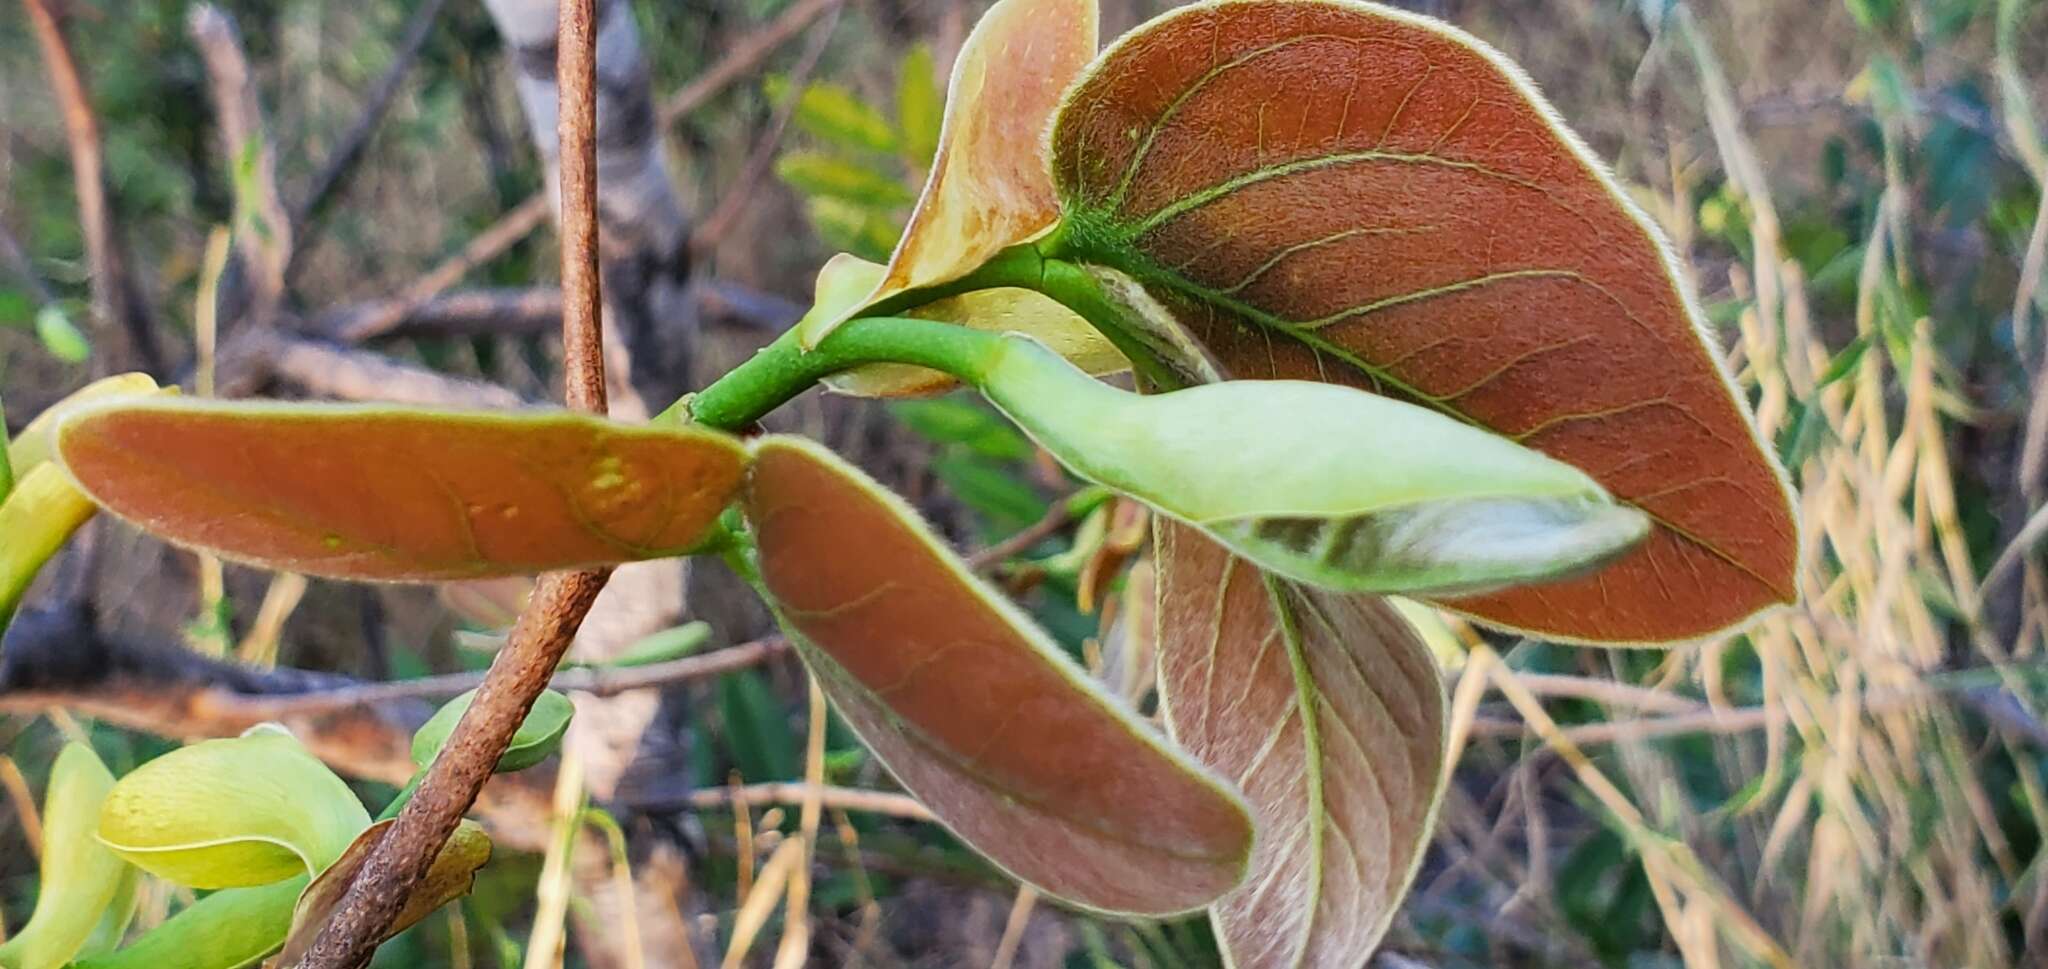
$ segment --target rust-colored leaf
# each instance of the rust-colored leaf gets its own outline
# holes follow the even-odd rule
[[[1189,7],[1144,25],[1103,55],[1063,108],[1054,130],[1052,166],[1068,215],[1063,237],[1070,257],[1105,263],[1138,279],[1212,350],[1228,376],[1305,378],[1350,383],[1435,407],[1576,465],[1656,520],[1654,535],[1614,564],[1585,577],[1449,601],[1449,605],[1494,623],[1564,639],[1633,642],[1703,637],[1795,596],[1796,533],[1788,489],[1701,331],[1700,317],[1658,232],[1513,65],[1475,39],[1429,19],[1348,0],[1242,0]]]
[[[778,602],[782,618],[829,697],[902,783],[964,840],[1021,879],[1075,904],[1123,913],[1164,914],[1203,906],[1238,884],[1253,837],[1243,802],[1092,682],[1014,607],[979,581],[921,525],[909,507],[820,446],[792,438],[769,438],[758,444],[744,504],[756,530],[762,578]]]
[[[1229,964],[1247,969],[1302,967],[1342,969],[1364,965],[1408,889],[1433,825],[1445,754],[1445,700],[1436,664],[1415,634],[1384,599],[1320,591],[1269,576],[1183,524],[1158,520],[1160,685],[1162,708],[1175,739],[1192,754],[1240,786],[1253,806],[1260,833],[1247,882],[1212,906],[1211,915]]]
[[[925,186],[883,278],[859,304],[845,312],[806,320],[799,334],[806,348],[813,346],[860,307],[903,291],[952,281],[978,268],[999,250],[1044,235],[1059,219],[1058,199],[1043,163],[1043,143],[1062,95],[1096,53],[1098,41],[1097,0],[999,0],[982,18],[961,47],[948,89],[939,147]]]
[[[698,543],[739,487],[745,452],[734,438],[699,429],[624,425],[566,412],[455,412],[379,406],[236,403],[170,399],[90,407],[66,419],[57,430],[60,458],[83,489],[102,506],[159,537],[265,567],[349,579],[430,581],[516,574],[678,555]]]

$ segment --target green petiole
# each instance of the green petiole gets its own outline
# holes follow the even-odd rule
[[[1005,250],[962,279],[884,299],[838,329],[813,349],[804,350],[792,330],[699,393],[685,397],[662,412],[655,421],[687,421],[725,430],[744,428],[829,375],[864,365],[882,363],[912,364],[943,371],[978,386],[1001,345],[1001,336],[948,323],[893,316],[933,301],[974,291],[1002,288],[1023,288],[1042,292],[1088,321],[1132,361],[1140,379],[1159,389],[1177,386],[1181,381],[1130,331],[1119,312],[1084,268],[1051,254],[1064,251],[1063,235],[1056,233],[1036,245],[1018,245]]]

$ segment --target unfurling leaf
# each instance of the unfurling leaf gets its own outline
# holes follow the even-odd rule
[[[81,954],[101,924],[112,921],[124,927],[133,910],[136,871],[94,839],[93,828],[101,806],[115,780],[90,747],[76,742],[67,744],[55,759],[43,805],[43,832],[39,890],[30,919],[0,947],[0,967],[7,969],[59,969]]]
[[[537,765],[558,749],[575,712],[574,705],[567,696],[552,690],[544,690],[519,726],[511,742],[494,767],[496,773],[516,772]],[[416,766],[423,769],[435,759],[474,700],[477,691],[472,690],[446,702],[414,735],[411,748],[411,758]]]
[[[260,726],[238,738],[203,741],[151,760],[115,784],[99,814],[97,836],[104,845],[135,866],[174,883],[201,889],[257,886],[323,870],[339,856],[371,820],[345,783],[282,729]]]
[[[960,48],[948,88],[939,143],[926,184],[883,277],[868,293],[838,314],[809,316],[798,328],[804,347],[813,347],[854,312],[892,294],[955,280],[977,268],[1001,249],[1039,237],[1059,220],[1059,203],[1043,163],[1042,144],[1062,94],[1097,51],[1098,13],[1096,0],[999,0],[982,18]]]
[[[1408,889],[1428,839],[1442,788],[1445,747],[1445,697],[1435,663],[1419,639],[1385,600],[1314,590],[1265,574],[1183,525],[1158,524],[1160,693],[1162,709],[1177,743],[1246,792],[1261,833],[1245,885],[1213,905],[1210,915],[1227,964],[1253,969],[1284,967],[1347,969],[1365,964]]]
[[[95,381],[42,412],[10,441],[0,432],[5,445],[6,487],[0,487],[0,629],[4,629],[14,610],[43,565],[96,510],[92,502],[76,488],[61,469],[47,464],[52,451],[51,430],[64,415],[94,400],[151,393],[157,389],[153,380],[144,374],[126,374]]]
[[[1017,609],[979,581],[927,531],[905,504],[822,447],[790,437],[759,441],[744,503],[757,536],[761,575],[786,627],[825,692],[897,778],[963,840],[1021,879],[1072,903],[1121,913],[1163,914],[1201,907],[1239,883],[1252,839],[1250,820],[1236,794],[1180,754],[1064,657]]]
[[[40,569],[96,511],[94,503],[78,490],[58,466],[43,464],[22,478],[0,504],[0,629],[4,629]]]
[[[1065,212],[1060,256],[1110,266],[1138,280],[1209,348],[1229,378],[1306,378],[1366,387],[1464,419],[1585,470],[1617,498],[1642,509],[1657,525],[1647,540],[1603,569],[1576,579],[1452,600],[1448,605],[1493,623],[1568,639],[1632,642],[1700,638],[1795,596],[1796,531],[1788,488],[1701,332],[1701,319],[1659,234],[1518,70],[1479,41],[1430,19],[1350,0],[1246,0],[1188,6],[1138,28],[1102,56],[1064,103],[1053,132],[1051,166]]]
[[[979,331],[1028,333],[1091,374],[1110,374],[1130,369],[1129,361],[1096,329],[1071,310],[1038,291],[1015,288],[995,288],[937,300],[903,312],[905,316],[960,324]],[[959,385],[953,375],[907,364],[882,363],[854,368],[828,377],[825,383],[837,392],[866,397],[911,397],[941,393]],[[886,267],[842,252],[829,259],[820,272],[806,321],[824,319],[855,311],[885,275]]]
[[[1174,517],[1201,527],[1240,554],[1282,575],[1319,586],[1350,591],[1443,592],[1554,578],[1608,560],[1641,539],[1648,526],[1640,512],[1614,504],[1591,478],[1575,468],[1438,413],[1347,387],[1303,381],[1231,381],[1143,397],[1096,382],[1032,341],[1012,337],[983,376],[982,390],[1042,446],[1081,476],[1131,495]]]
[[[276,969],[291,969],[302,959],[343,898],[346,890],[394,821],[386,819],[365,830],[334,863],[311,882],[300,895],[290,919],[290,926],[276,955],[265,964]],[[478,870],[490,859],[492,844],[480,825],[464,818],[438,852],[423,880],[408,893],[405,906],[384,935],[387,939],[407,929],[447,903],[469,893]]]
[[[160,401],[87,406],[63,420],[57,431],[60,458],[83,489],[102,506],[163,538],[269,568],[340,578],[427,581],[514,574],[676,556],[702,540],[738,487],[744,455],[736,439],[699,428],[632,426],[565,412],[454,412],[384,406]]]

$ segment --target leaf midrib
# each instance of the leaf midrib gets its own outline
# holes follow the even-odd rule
[[[1162,286],[1246,319],[1267,330],[1289,337],[1318,355],[1327,355],[1351,366],[1379,386],[1391,388],[1412,401],[1488,433],[1501,433],[1435,396],[1420,390],[1316,333],[1251,304],[1208,287],[1158,264],[1131,243],[1140,233],[1117,228],[1114,217],[1069,198],[1067,221],[1077,224],[1076,230],[1064,234],[1070,253],[1063,253],[1080,261],[1100,263],[1145,283]],[[1633,500],[1616,495],[1616,501],[1645,513],[1656,526],[1703,550],[1755,582],[1776,598],[1785,599],[1787,594],[1759,572],[1697,534]]]

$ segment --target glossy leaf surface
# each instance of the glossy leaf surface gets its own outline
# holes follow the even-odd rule
[[[1290,578],[1346,591],[1447,591],[1550,578],[1607,561],[1641,539],[1648,526],[1640,512],[1614,504],[1591,478],[1573,467],[1432,411],[1347,387],[1304,381],[1229,381],[1143,397],[1090,379],[1036,343],[1013,337],[983,376],[983,392],[1046,449],[1081,476],[1124,492],[1210,533],[1239,553]]]
[[[858,308],[903,291],[950,281],[973,271],[1002,249],[1041,236],[1059,220],[1059,204],[1042,160],[1042,146],[1062,94],[1095,54],[1098,42],[1097,0],[998,0],[970,33],[956,58],[946,100],[939,143],[927,182],[882,279],[847,312],[812,318],[799,325],[803,345],[813,347]]]
[[[455,412],[381,406],[157,401],[92,406],[65,420],[57,431],[61,458],[79,484],[101,505],[160,537],[265,567],[339,578],[383,580],[442,580],[525,573],[679,555],[699,542],[738,487],[744,454],[735,439],[695,428],[631,426],[564,412]]]
[[[349,886],[394,822],[388,818],[364,830],[338,859],[310,883],[299,897],[290,919],[289,933],[283,937],[280,950],[266,965],[286,969],[296,966],[332,915]],[[464,818],[437,854],[423,880],[412,889],[403,908],[384,936],[389,938],[416,924],[447,903],[469,893],[478,870],[491,858],[492,843],[480,825]]]
[[[257,886],[318,872],[333,862],[371,821],[367,813],[345,783],[286,732],[274,727],[257,727],[241,737],[205,741],[173,751],[142,765],[115,784],[98,816],[98,840],[135,866],[174,883],[200,889]]]
[[[552,690],[543,690],[521,723],[505,752],[500,757],[494,769],[499,773],[515,772],[537,765],[558,749],[574,715],[574,705],[567,696]],[[447,702],[423,725],[415,732],[411,748],[411,758],[417,767],[424,768],[438,756],[464,714],[474,701],[476,690],[471,690]]]
[[[0,948],[0,965],[12,969],[58,969],[76,957],[115,904],[132,911],[135,870],[93,838],[93,827],[114,778],[89,747],[74,741],[63,747],[53,765],[41,815],[44,822],[39,887],[32,915]],[[115,913],[125,924],[126,913]]]
[[[1244,0],[1187,7],[1147,23],[1106,52],[1065,104],[1054,129],[1052,167],[1067,214],[1065,241],[1072,257],[1107,264],[1138,279],[1175,312],[1234,378],[1294,377],[1348,383],[1428,405],[1574,464],[1653,517],[1659,527],[1637,550],[1590,576],[1452,602],[1480,619],[1564,639],[1662,641],[1705,636],[1795,595],[1796,536],[1787,488],[1701,332],[1701,322],[1661,237],[1514,66],[1473,38],[1426,18],[1347,0]]]
[[[830,699],[901,782],[966,842],[1021,879],[1075,904],[1116,912],[1161,914],[1203,906],[1238,883],[1253,836],[1242,801],[1094,684],[1015,608],[976,578],[926,530],[906,505],[826,450],[795,438],[768,438],[759,443],[744,504],[756,530],[761,576],[779,604],[781,617]]]
[[[1384,599],[1318,591],[1272,578],[1183,525],[1158,524],[1160,685],[1162,709],[1178,743],[1243,789],[1257,816],[1260,835],[1247,883],[1215,904],[1210,913],[1229,964],[1250,969],[1363,966],[1407,891],[1433,825],[1445,752],[1445,698],[1435,663],[1419,639]]]

